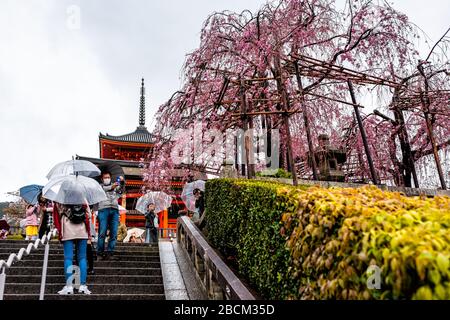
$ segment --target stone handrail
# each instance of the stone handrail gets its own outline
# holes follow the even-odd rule
[[[208,243],[198,228],[193,223],[190,218],[183,216],[177,219],[177,242],[181,244],[188,254],[203,285],[207,293],[209,299],[214,300],[255,300],[256,298],[225,263]]]
[[[177,229],[175,228],[158,228],[158,237],[161,238],[168,238],[173,239],[171,238],[176,238]]]

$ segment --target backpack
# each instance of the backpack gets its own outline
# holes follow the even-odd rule
[[[66,211],[65,214],[66,216],[72,223],[77,224],[84,223],[86,218],[86,209],[84,206],[80,205],[72,205],[68,206]]]

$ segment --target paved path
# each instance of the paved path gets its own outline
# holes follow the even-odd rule
[[[175,239],[173,241],[161,239],[159,243],[160,259],[165,295],[167,300],[206,300],[207,298],[201,290],[201,284],[186,254],[178,244]]]

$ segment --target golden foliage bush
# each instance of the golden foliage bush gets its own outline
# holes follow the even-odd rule
[[[423,198],[417,197],[406,197],[398,193],[383,191],[375,187],[366,187],[358,189],[344,188],[333,188],[327,189],[315,187],[297,194],[298,208],[295,212],[285,212],[282,218],[287,236],[287,245],[290,249],[292,268],[290,272],[292,278],[298,280],[300,290],[291,294],[289,298],[322,299],[450,299],[450,197]],[[380,290],[368,288],[367,281],[370,275],[367,271],[370,265],[377,265],[381,270],[381,286]]]
[[[232,252],[236,257],[240,273],[265,297],[271,299],[450,299],[450,197],[407,197],[399,193],[383,191],[375,187],[349,188],[291,187],[275,183],[248,180],[216,179],[206,183],[206,209],[209,241],[228,256]],[[368,284],[373,276],[368,272],[370,265],[379,266],[381,289],[369,289]]]

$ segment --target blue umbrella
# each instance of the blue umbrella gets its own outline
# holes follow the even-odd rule
[[[20,187],[19,193],[20,197],[21,197],[28,203],[33,205],[37,204],[39,195],[41,194],[43,187],[44,186],[36,185],[29,185],[21,188]]]

